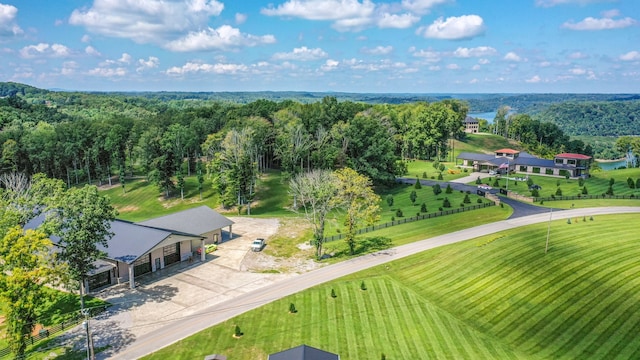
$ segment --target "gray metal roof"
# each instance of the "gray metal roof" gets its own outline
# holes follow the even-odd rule
[[[322,350],[305,345],[300,345],[300,346],[269,355],[268,360],[339,360],[339,356],[335,354]]]
[[[471,153],[472,152],[462,152],[455,158],[460,159],[468,160],[483,161],[490,161],[496,159],[496,156],[493,154]]]
[[[139,225],[149,226],[157,228],[175,230],[190,234],[204,234],[233,224],[233,221],[221,215],[207,206],[202,206],[190,209],[164,216],[136,223]]]

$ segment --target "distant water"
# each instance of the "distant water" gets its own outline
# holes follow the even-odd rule
[[[473,113],[468,113],[468,116],[475,118],[485,119],[486,120],[491,124],[495,118],[496,114],[495,110],[494,112]]]
[[[625,159],[613,162],[598,162],[598,163],[602,170],[608,171],[609,170],[613,170],[623,166],[626,166],[627,164]]]

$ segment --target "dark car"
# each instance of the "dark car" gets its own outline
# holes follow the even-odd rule
[[[530,190],[541,190],[541,186],[536,184],[534,184],[530,186],[529,189]]]

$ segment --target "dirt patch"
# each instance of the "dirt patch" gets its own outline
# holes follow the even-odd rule
[[[307,272],[323,265],[313,260],[314,250],[313,246],[308,245],[308,241],[304,238],[308,235],[309,227],[305,222],[299,219],[273,219],[275,223],[268,224],[277,226],[265,228],[266,223],[261,224],[261,232],[271,233],[270,236],[258,236],[266,239],[266,246],[264,250],[259,252],[255,252],[249,251],[242,260],[242,268],[255,272],[300,273]]]
[[[132,205],[128,205],[126,206],[117,208],[120,213],[131,212],[139,210],[139,207]]]

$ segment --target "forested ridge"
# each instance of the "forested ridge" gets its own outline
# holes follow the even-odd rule
[[[254,195],[254,183],[258,174],[270,168],[280,169],[285,179],[308,170],[350,167],[378,184],[392,181],[404,171],[403,159],[448,159],[450,139],[463,139],[463,120],[470,111],[470,98],[458,99],[445,98],[394,104],[346,100],[327,95],[312,102],[283,99],[276,101],[262,98],[246,103],[198,98],[198,93],[100,93],[49,91],[15,83],[0,83],[0,143],[1,147],[0,172],[42,173],[65,181],[68,186],[83,183],[104,183],[117,179],[123,184],[132,175],[143,176],[155,183],[166,197],[181,194],[185,176],[210,176],[225,206],[250,203]],[[591,148],[580,140],[571,140],[557,125],[521,114],[511,117],[502,112],[490,132],[521,142],[528,151],[547,157],[565,151],[591,154]],[[477,99],[494,99],[496,95],[479,94]],[[381,99],[388,95],[373,94]]]
[[[620,101],[576,102],[574,101],[551,105],[547,108],[535,116],[538,118],[555,123],[569,135],[611,136],[615,137],[627,135],[640,135],[640,100],[630,100],[628,101]]]

